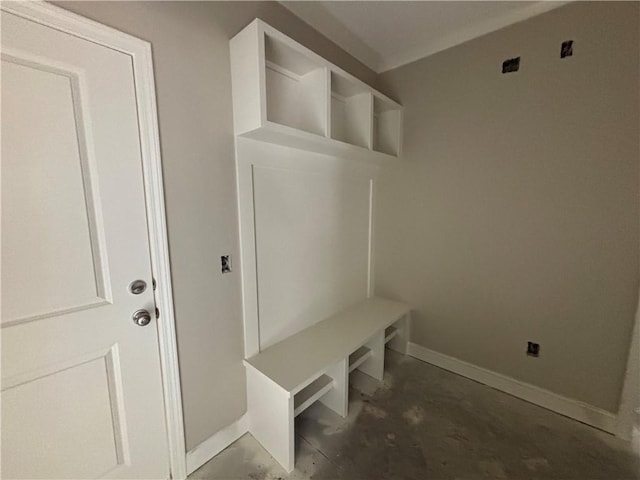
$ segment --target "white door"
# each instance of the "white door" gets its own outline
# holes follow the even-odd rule
[[[1,172],[2,282],[1,478],[169,478],[167,435],[164,416],[158,340],[146,219],[135,92],[131,57],[118,51],[2,11],[2,168]],[[132,320],[134,312],[144,309],[152,314],[150,324],[141,327]],[[146,282],[146,290],[135,295],[129,287],[136,279]]]

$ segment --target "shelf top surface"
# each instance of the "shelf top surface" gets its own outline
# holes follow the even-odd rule
[[[347,357],[375,334],[399,319],[411,310],[407,304],[377,297],[372,297],[277,343],[245,361],[245,363],[264,374],[288,392],[293,392],[310,378],[323,371],[326,367]]]
[[[315,152],[321,154],[334,156],[347,159],[360,161],[370,164],[380,165],[398,160],[398,156],[348,143],[273,122],[267,121],[264,126],[244,133],[238,136],[275,144]]]

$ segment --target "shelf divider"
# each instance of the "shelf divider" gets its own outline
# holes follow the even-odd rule
[[[399,332],[398,328],[395,327],[395,326],[391,326],[386,328],[385,333],[385,344],[392,340]]]
[[[370,349],[366,346],[362,346],[357,350],[349,356],[349,372],[351,372],[357,368],[363,363],[371,357],[372,353]]]
[[[321,397],[327,393],[333,386],[333,379],[327,375],[323,374],[299,392],[294,397],[294,417],[297,416],[305,410]]]

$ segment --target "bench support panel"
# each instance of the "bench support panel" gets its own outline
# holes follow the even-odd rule
[[[385,332],[384,329],[380,331],[364,345],[371,350],[372,354],[368,360],[358,367],[358,370],[380,381],[383,381],[384,371],[384,364]]]
[[[294,398],[276,384],[249,366],[246,370],[247,378],[247,404],[250,421],[250,432],[254,437],[274,458],[288,473],[294,469]]]
[[[346,417],[348,412],[348,358],[345,359],[328,368],[326,374],[333,379],[333,388],[326,394],[319,401],[342,417]]]
[[[392,350],[396,351],[405,355],[408,353],[408,347],[410,328],[410,312],[405,314],[401,319],[394,323],[394,326],[398,329],[398,333],[387,343],[387,347]]]

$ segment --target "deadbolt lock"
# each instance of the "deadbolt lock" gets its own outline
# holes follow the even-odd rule
[[[135,280],[130,284],[129,289],[132,294],[137,295],[138,295],[142,293],[146,290],[147,285],[145,281],[143,280]]]

